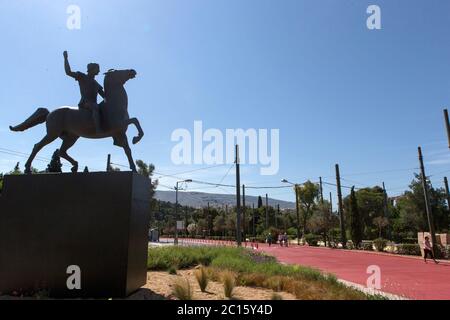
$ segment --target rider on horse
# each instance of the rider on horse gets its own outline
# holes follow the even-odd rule
[[[99,75],[100,68],[98,64],[94,63],[88,64],[87,69],[87,74],[80,72],[72,72],[70,66],[68,59],[68,55],[67,51],[64,51],[64,60],[65,71],[67,75],[75,79],[79,84],[81,96],[81,99],[78,105],[80,109],[86,109],[92,111],[92,116],[95,126],[96,132],[100,132],[100,121],[99,108],[97,102],[97,97],[98,93],[102,98],[105,98],[105,94],[101,85],[95,80],[95,76]]]

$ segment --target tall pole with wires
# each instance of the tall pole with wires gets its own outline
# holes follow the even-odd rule
[[[384,209],[383,211],[384,217],[388,217],[388,201],[387,194],[384,181],[383,183],[382,181],[383,193],[383,203]]]
[[[445,123],[447,134],[449,149],[450,147],[450,122],[449,118],[448,111],[447,109],[444,109],[444,113]]]
[[[324,202],[323,194],[323,190],[322,177],[319,177],[319,179],[320,187],[319,185],[320,190],[320,194],[321,204],[325,203]]]
[[[210,204],[208,201],[207,206],[207,223],[208,233],[208,237],[212,236],[211,235],[211,219],[210,208]]]
[[[337,188],[338,200],[338,206],[340,219],[340,223],[341,237],[342,247],[345,248],[346,246],[346,235],[344,218],[343,205],[342,197],[341,182],[339,166],[338,164],[335,165],[336,173]]]
[[[420,145],[418,148],[419,161],[420,165],[422,185],[424,194],[425,205],[428,223],[429,229],[431,235],[432,241],[432,248],[433,254],[435,257],[436,240],[434,226],[433,216],[430,201],[428,186],[427,177],[425,173],[425,169],[424,167],[422,151]]]
[[[175,234],[174,245],[178,245],[178,221],[178,198],[179,182],[176,182],[175,193],[176,193],[175,198],[176,196],[175,211]]]
[[[266,218],[265,225],[267,231],[269,228],[269,220],[268,203],[268,194],[266,194],[265,200],[266,198],[265,204],[266,202],[265,208],[265,212]]]
[[[243,191],[243,201],[242,199],[243,205],[242,209],[243,219],[243,239],[245,243],[246,241],[246,213],[245,190],[245,183],[242,187]]]
[[[280,206],[281,205],[277,204],[277,212],[275,218],[275,228],[279,229],[278,228],[278,218],[280,215]]]
[[[444,183],[446,196],[447,204],[449,212],[450,212],[450,194],[449,190],[448,181],[447,177],[444,177]],[[450,216],[449,217],[450,219]]]
[[[235,154],[236,176],[236,214],[237,218],[236,225],[236,241],[238,246],[241,246],[242,243],[241,238],[241,209],[240,188],[241,188],[240,181],[240,170],[239,149],[239,145],[236,145],[235,150],[236,156]]]
[[[255,241],[256,235],[256,226],[255,222],[256,224],[255,217],[255,206],[253,202],[252,205],[252,219],[253,237]]]
[[[333,207],[332,194],[330,191],[329,195],[329,199],[330,205],[329,203],[330,217],[330,226],[333,220]],[[329,241],[329,247],[331,247],[331,241],[335,241],[334,240],[333,232],[331,230],[330,235],[331,235]]]

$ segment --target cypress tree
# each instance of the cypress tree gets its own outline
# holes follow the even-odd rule
[[[263,207],[263,201],[261,197],[262,196],[258,196],[258,209]]]
[[[57,149],[53,154],[50,162],[47,167],[47,170],[45,170],[49,173],[61,173],[62,171],[62,165],[60,159],[59,153],[59,149]]]
[[[355,192],[354,187],[352,187],[350,197],[350,228],[351,238],[355,246],[355,247],[359,247],[363,239],[363,234],[361,217],[358,208],[356,196]]]

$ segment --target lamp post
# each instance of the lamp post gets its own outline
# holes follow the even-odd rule
[[[297,225],[297,244],[300,245],[300,216],[299,211],[298,194],[298,190],[299,184],[295,184],[291,182],[290,182],[286,179],[284,179],[280,182],[285,183],[287,183],[293,185],[295,189],[296,207]]]
[[[193,181],[190,179],[186,179],[188,180],[177,181],[176,184],[175,188],[176,194],[176,198],[175,217],[175,234],[174,245],[178,245],[178,227],[177,223],[178,215],[178,197],[179,183],[190,183]]]

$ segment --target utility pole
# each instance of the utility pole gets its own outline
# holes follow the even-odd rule
[[[297,225],[297,245],[300,245],[300,220],[299,203],[299,196],[298,191],[299,185],[297,184],[294,185],[295,191],[296,203],[296,207]]]
[[[330,225],[333,218],[333,207],[332,194],[331,191],[329,195],[330,207]],[[331,241],[334,241],[333,232],[330,232],[331,236],[328,238],[330,238],[329,241],[329,247],[331,247]]]
[[[345,225],[343,207],[342,195],[341,186],[340,173],[339,166],[340,165],[336,164],[336,176],[337,186],[338,202],[338,206],[340,218],[340,223],[341,237],[342,247],[346,249],[346,240]]]
[[[446,109],[444,109],[445,124],[446,128],[448,141],[449,147],[450,149],[450,123],[449,119],[448,110]]]
[[[383,188],[383,208],[384,206],[383,216],[384,218],[388,218],[389,217],[388,206],[388,198],[386,189],[384,181],[382,184]],[[389,238],[390,236],[390,230],[388,230],[387,235]]]
[[[444,181],[446,196],[448,209],[450,213],[450,195],[448,183],[447,177],[444,177]]]
[[[266,220],[266,231],[269,227],[269,220],[268,205],[268,194],[266,194],[266,204],[265,208]]]
[[[321,203],[322,205],[324,201],[323,194],[323,188],[322,181],[322,177],[319,177],[320,187],[320,193]]]
[[[211,237],[211,228],[212,224],[211,213],[209,206],[209,201],[208,204],[208,219],[206,220],[208,223],[208,237]]]
[[[236,168],[236,209],[237,217],[236,236],[237,246],[241,246],[242,243],[241,238],[241,209],[240,188],[240,174],[239,145],[236,145],[236,156],[235,160]]]
[[[384,181],[382,184],[383,188],[383,200],[384,204],[383,202],[384,208],[384,217],[387,218],[388,216],[388,199],[386,190]]]
[[[175,189],[176,193],[176,197],[175,212],[175,234],[174,245],[178,245],[178,222],[177,224],[178,218],[178,192],[179,186],[178,188],[179,183],[177,181]]]
[[[245,183],[242,188],[243,188],[243,206],[242,210],[243,216],[243,238],[246,243],[246,210],[245,193]]]
[[[254,240],[256,237],[256,230],[255,221],[256,223],[255,218],[255,207],[253,202],[252,205],[252,219],[253,235]]]
[[[188,208],[189,207],[185,206],[185,218],[184,227],[185,237],[187,237],[187,232],[188,216]]]
[[[433,254],[435,257],[435,248],[436,244],[435,240],[436,240],[435,234],[433,217],[431,208],[429,195],[428,190],[427,178],[425,172],[421,147],[419,145],[418,150],[418,152],[420,165],[422,185],[424,194],[426,211],[429,229],[431,235],[432,241],[432,246]]]
[[[224,222],[225,220],[225,216],[228,217],[228,205],[226,205],[225,207],[225,211]],[[223,230],[223,236],[225,236],[225,227]]]
[[[280,206],[281,205],[277,204],[277,213],[275,217],[275,226],[278,230],[278,218],[280,215]]]
[[[330,202],[330,212],[332,215],[333,211],[332,198],[332,194],[330,191],[330,198],[329,196]]]
[[[175,189],[176,193],[176,197],[175,212],[175,234],[174,245],[178,245],[178,205],[178,198],[179,184],[182,183],[189,183],[193,181],[190,179],[186,179],[188,180],[178,181],[176,183]]]
[[[111,154],[108,154],[107,159],[107,164],[106,171],[108,172],[112,171],[111,168]]]

